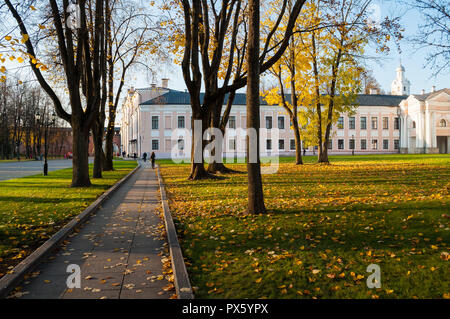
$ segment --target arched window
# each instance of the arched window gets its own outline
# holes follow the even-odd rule
[[[414,120],[412,123],[412,128],[416,128],[416,123]]]
[[[442,127],[446,127],[447,125],[446,124],[446,120],[445,119],[441,119],[440,121],[440,125],[438,126]]]

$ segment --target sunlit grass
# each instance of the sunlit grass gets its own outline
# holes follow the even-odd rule
[[[450,275],[448,263],[450,184],[450,155],[379,155],[373,156],[337,156],[331,158],[332,165],[311,164],[316,158],[307,157],[307,165],[296,167],[288,157],[284,159],[277,174],[263,176],[264,190],[268,215],[246,216],[247,190],[246,166],[241,164],[229,166],[244,173],[227,175],[221,180],[188,181],[189,165],[162,164],[162,172],[167,186],[171,210],[175,217],[183,251],[188,260],[188,270],[193,286],[197,287],[196,296],[202,298],[438,298],[450,296],[449,281]],[[373,262],[381,267],[381,289],[368,289],[366,285],[367,273],[365,268]]]

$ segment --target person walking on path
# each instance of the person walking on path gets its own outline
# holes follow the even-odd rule
[[[147,153],[145,152],[144,151],[143,157],[143,161],[146,162],[147,157]]]
[[[154,170],[155,166],[155,157],[156,157],[154,152],[153,151],[150,158],[151,160],[152,167]]]

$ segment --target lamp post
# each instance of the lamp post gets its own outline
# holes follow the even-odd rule
[[[354,156],[355,144],[354,134],[353,136],[352,134],[352,139],[353,143],[352,148],[352,156]]]
[[[55,122],[56,117],[55,113],[52,113],[51,120],[52,121],[45,121],[43,117],[43,115],[41,119],[41,115],[37,112],[35,116],[37,121],[37,122],[41,124],[45,128],[44,139],[44,166],[43,170],[44,176],[48,176],[48,163],[47,159],[48,151],[48,147],[47,143],[48,137],[48,128],[56,123]]]
[[[18,133],[18,138],[16,142],[17,152],[17,160],[20,161],[20,143],[21,145],[20,138],[20,133]],[[19,131],[23,126],[22,125],[23,123],[22,124],[22,119],[20,116],[18,119],[18,127]]]

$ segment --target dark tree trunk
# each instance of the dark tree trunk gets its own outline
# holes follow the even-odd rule
[[[204,166],[204,150],[205,144],[203,140],[203,135],[208,125],[207,117],[206,119],[202,114],[193,113],[191,124],[193,134],[192,135],[191,160],[191,172],[188,180],[196,180],[210,178],[214,176],[208,173]],[[194,122],[195,120],[199,121],[200,120],[202,121],[202,125],[201,130],[198,130],[199,136],[196,135],[197,133],[194,127]]]
[[[88,155],[89,147],[89,130],[82,126],[77,124],[83,121],[75,121],[72,123],[73,135],[73,168],[72,187],[86,187],[91,185],[89,174],[89,159]]]
[[[263,194],[262,180],[260,164],[259,144],[260,113],[259,109],[260,99],[260,93],[259,89],[260,79],[259,51],[260,39],[259,27],[260,27],[260,0],[249,0],[249,29],[248,38],[247,61],[248,78],[247,79],[247,126],[248,130],[255,129],[256,131],[256,154],[250,154],[251,148],[250,142],[254,143],[255,141],[250,141],[250,134],[247,135],[247,158],[248,180],[248,214],[257,214],[266,213]],[[255,163],[253,159],[257,158]]]
[[[235,96],[235,90],[229,94],[226,107],[222,116],[222,105],[224,100],[224,96],[219,97],[219,104],[217,105],[217,109],[214,110],[211,115],[211,127],[220,129],[223,138],[225,136],[225,132],[232,106]],[[214,174],[218,173],[220,174],[237,173],[239,172],[229,168],[224,165],[223,150],[223,143],[219,147],[212,150],[212,155],[216,155],[217,151],[221,153],[221,162],[213,161],[209,163],[208,168],[208,172]]]
[[[114,131],[113,129],[111,134],[110,129],[109,127],[108,130],[106,134],[105,143],[105,151],[104,156],[105,154],[105,159],[103,169],[105,171],[111,171],[114,169],[113,166],[113,155],[114,157],[113,150],[113,145]]]
[[[319,148],[318,161],[318,163],[325,163],[325,164],[329,163],[328,154],[328,147],[327,149],[326,145],[321,145],[321,148]]]
[[[330,97],[328,100],[328,105],[327,124],[323,144],[322,150],[322,154],[319,158],[319,163],[329,163],[328,154],[328,146],[331,132],[333,115],[334,107],[334,101],[336,93],[336,87],[338,75],[339,66],[341,61],[342,55],[342,38],[341,43],[332,67],[332,75],[330,87]]]
[[[189,180],[197,180],[210,178],[212,177],[206,170],[203,163],[192,163],[191,166],[191,173],[189,177]]]
[[[302,165],[303,163],[302,158],[302,154],[301,139],[298,121],[298,119],[295,115],[292,119],[293,124],[294,128],[295,139],[296,157],[296,165]]]
[[[94,150],[94,157],[93,174],[93,178],[102,178],[102,171],[103,157],[102,159],[103,151],[103,129],[104,131],[103,125],[100,124],[98,120],[96,120],[94,125],[92,127],[93,138]]]
[[[222,146],[219,150],[221,154],[222,162],[217,162],[213,160],[213,161],[208,164],[207,172],[213,174],[223,174],[238,173],[238,171],[231,169],[230,168],[225,166],[223,162],[223,153]],[[214,158],[215,152],[218,150],[214,149],[210,152]],[[224,132],[221,133],[224,135]]]

